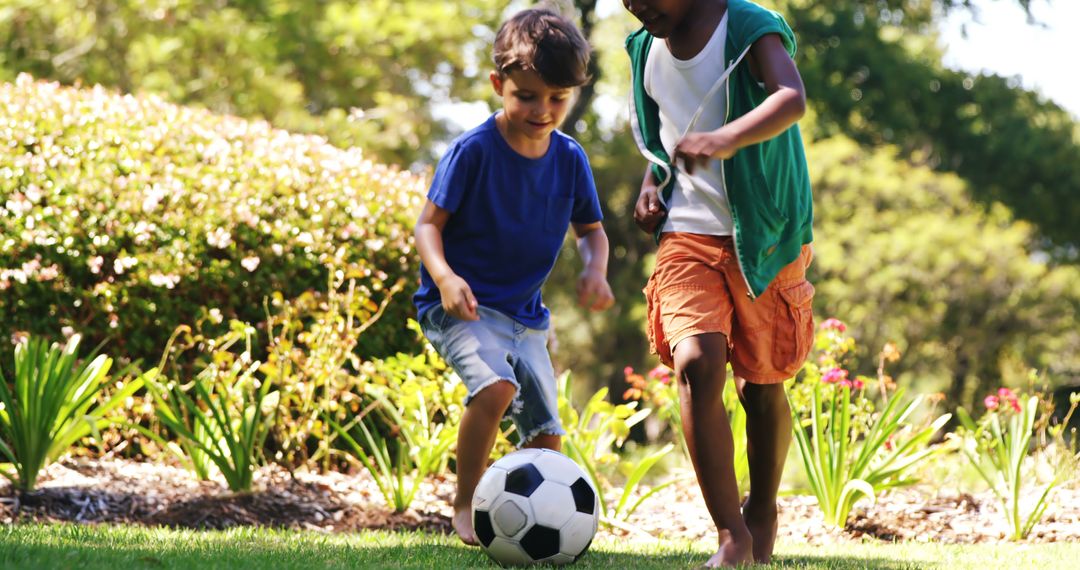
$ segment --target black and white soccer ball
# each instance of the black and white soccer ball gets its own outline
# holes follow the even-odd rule
[[[599,518],[598,495],[582,469],[566,455],[548,449],[522,449],[500,458],[483,475],[474,494],[472,509],[475,532],[483,548],[492,559],[504,566],[544,563],[558,565],[572,563],[586,552],[597,530]]]

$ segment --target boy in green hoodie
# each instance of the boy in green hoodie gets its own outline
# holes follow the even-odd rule
[[[719,549],[706,566],[715,567],[770,561],[777,529],[776,497],[791,436],[791,417],[782,383],[796,374],[807,356],[814,332],[810,305],[814,290],[804,275],[812,257],[812,210],[810,184],[801,138],[796,123],[806,111],[802,80],[794,63],[795,37],[781,16],[746,0],[624,0],[624,6],[645,25],[626,40],[632,71],[631,121],[640,150],[649,161],[634,214],[641,229],[654,233],[659,243],[655,269],[646,288],[650,343],[663,362],[676,370],[686,440],[705,501],[719,532]],[[722,398],[728,362],[734,371],[740,399],[746,410],[750,491],[741,507],[733,466],[733,440]]]

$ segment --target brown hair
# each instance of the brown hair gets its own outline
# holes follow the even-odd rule
[[[514,69],[533,70],[549,85],[560,87],[575,87],[583,85],[590,80],[587,70],[590,57],[590,46],[574,24],[552,11],[544,8],[535,8],[521,11],[502,24],[496,36],[493,49],[493,61],[499,74],[505,74]]]

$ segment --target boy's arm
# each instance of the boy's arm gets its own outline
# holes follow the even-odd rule
[[[467,282],[455,273],[446,261],[442,237],[442,233],[451,213],[428,200],[421,213],[414,230],[416,246],[424,266],[439,289],[444,310],[453,317],[464,320],[478,320],[477,308],[478,304]]]
[[[585,267],[578,278],[577,289],[579,305],[597,311],[606,309],[614,305],[614,297],[606,278],[608,260],[609,242],[600,222],[584,224],[572,223],[577,240],[577,246]]]
[[[682,159],[687,173],[692,173],[695,163],[703,163],[712,158],[728,159],[739,149],[770,139],[785,131],[805,114],[805,91],[798,69],[777,34],[766,34],[753,43],[750,53],[758,73],[769,95],[761,104],[746,114],[714,131],[688,134],[676,145],[675,159]]]
[[[663,217],[664,212],[658,196],[657,187],[651,170],[651,166],[647,166],[634,212],[634,219],[639,228],[650,234],[654,232],[656,226]]]

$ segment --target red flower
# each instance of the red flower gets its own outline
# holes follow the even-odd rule
[[[998,397],[993,395],[989,395],[984,398],[984,404],[988,410],[996,410],[999,406],[1000,402]]]

